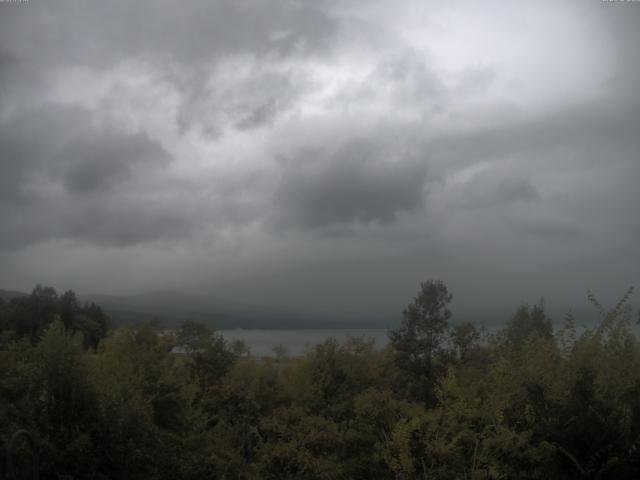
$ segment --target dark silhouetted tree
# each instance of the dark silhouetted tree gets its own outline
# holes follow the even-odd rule
[[[444,283],[438,280],[431,280],[421,283],[418,293],[412,302],[403,310],[403,317],[400,327],[396,330],[390,330],[389,335],[392,347],[395,351],[397,365],[413,380],[408,386],[412,395],[430,402],[434,399],[434,387],[436,379],[436,356],[442,351],[446,332],[451,314],[449,307],[452,297]]]
[[[551,319],[546,315],[544,302],[542,300],[536,305],[532,306],[526,305],[522,305],[518,308],[505,329],[504,333],[506,342],[513,348],[519,348],[531,335],[536,335],[545,340],[551,340],[553,336],[553,328]]]
[[[453,326],[451,333],[451,342],[457,357],[463,362],[465,361],[470,350],[476,345],[480,338],[480,332],[472,322],[464,322]]]
[[[205,389],[209,386],[220,382],[222,378],[232,366],[236,359],[236,355],[228,346],[223,337],[204,324],[193,321],[186,321],[181,324],[177,334],[176,345],[182,348],[191,361],[191,367],[200,384],[201,388]]]

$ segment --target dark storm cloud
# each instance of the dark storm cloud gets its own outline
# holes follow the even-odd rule
[[[39,193],[35,191],[29,191],[30,184],[45,167],[45,162],[51,157],[80,129],[84,128],[90,117],[86,111],[75,107],[61,107],[54,104],[44,108],[19,112],[0,124],[0,144],[2,151],[0,158],[0,164],[3,174],[0,178],[0,195],[4,202],[11,204],[20,203],[35,199]]]
[[[640,138],[637,134],[637,126],[640,122],[640,98],[630,100],[613,97],[605,100],[557,109],[551,113],[534,115],[515,113],[506,120],[508,124],[491,127],[482,127],[466,133],[446,134],[432,141],[428,146],[435,156],[446,163],[447,168],[454,162],[473,164],[483,160],[493,160],[515,155],[547,152],[554,149],[567,148],[588,153],[596,151],[613,153],[610,161],[620,161],[637,151],[640,146]],[[592,155],[574,155],[573,163],[578,163],[584,166],[601,164],[603,159]]]
[[[158,203],[156,199],[147,199],[134,196],[128,198],[112,198],[100,201],[91,201],[84,205],[71,207],[74,211],[70,215],[66,211],[61,219],[64,223],[61,233],[65,238],[83,241],[94,245],[124,247],[150,242],[156,242],[165,239],[175,241],[190,231],[192,219],[183,212],[175,209],[175,205]]]
[[[140,244],[161,242],[165,240],[173,242],[187,234],[192,226],[189,217],[185,217],[180,211],[172,210],[165,205],[160,205],[154,201],[134,196],[98,200],[90,197],[81,197],[71,198],[59,196],[43,199],[46,203],[31,204],[19,211],[0,208],[0,219],[3,224],[0,237],[0,250],[13,251],[54,240],[70,241],[74,244],[108,247],[129,247]]]
[[[147,168],[157,168],[170,160],[168,153],[157,143],[151,140],[143,133],[124,135],[111,132],[94,132],[84,132],[74,141],[63,147],[52,161],[57,165],[65,165],[64,183],[66,188],[73,193],[89,193],[96,190],[102,190],[114,187],[130,179],[134,174],[144,175]]]
[[[305,151],[286,162],[285,172],[276,195],[276,224],[314,229],[334,225],[375,222],[382,223],[392,222],[400,212],[418,210],[423,204],[423,189],[427,172],[425,160],[420,158],[393,158],[393,152],[386,151],[383,146],[371,141],[354,141],[331,153],[319,151]]]
[[[92,114],[86,109],[55,104],[46,104],[38,108],[26,111],[11,117],[0,125],[0,144],[3,148],[1,166],[4,172],[2,194],[8,200],[24,200],[29,182],[40,180],[60,181],[71,193],[86,193],[127,181],[135,171],[149,165],[156,168],[166,165],[170,160],[168,153],[156,142],[143,133],[124,133],[109,127],[94,127]],[[36,190],[30,193],[34,198],[40,196]]]
[[[13,248],[54,238],[74,238],[104,244],[124,245],[153,240],[180,224],[178,212],[162,212],[162,205],[156,205],[140,196],[138,190],[141,178],[165,167],[170,160],[169,154],[156,142],[141,133],[124,133],[110,128],[98,129],[92,126],[92,114],[83,108],[46,104],[39,108],[15,115],[0,124],[0,143],[2,150],[0,165],[3,174],[0,178],[0,222],[3,226],[0,237],[0,245]]]
[[[556,109],[552,112],[534,116],[517,114],[510,124],[442,137],[426,144],[432,155],[432,175],[444,178],[460,169],[473,172],[462,182],[453,184],[446,193],[449,217],[482,208],[483,224],[498,231],[505,225],[519,238],[529,236],[545,241],[549,252],[563,244],[571,244],[578,248],[590,248],[594,251],[610,252],[606,242],[612,241],[611,234],[630,243],[637,241],[638,217],[631,206],[640,203],[640,191],[637,186],[640,164],[640,137],[636,134],[640,120],[640,101],[636,98],[626,98],[626,93],[616,92],[605,100]],[[474,224],[470,221],[469,235],[474,236]],[[479,172],[473,173],[475,167],[480,167]]]

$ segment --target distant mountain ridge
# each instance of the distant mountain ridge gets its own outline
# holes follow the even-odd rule
[[[106,312],[116,325],[136,324],[155,319],[168,328],[175,327],[185,320],[193,320],[205,323],[216,329],[337,329],[395,328],[399,323],[402,314],[373,317],[366,315],[322,315],[269,306],[255,305],[212,296],[170,291],[156,291],[135,295],[78,294],[78,300],[82,303],[96,303]],[[503,305],[498,308],[487,309],[455,308],[452,324],[466,320],[487,326],[504,325],[511,317],[517,305]],[[596,324],[599,320],[593,308],[585,303],[572,309],[578,324],[587,326]],[[0,289],[0,299],[6,301],[27,296],[29,293],[12,290]],[[562,326],[566,310],[557,307],[549,312],[557,329]]]
[[[27,293],[16,291],[0,289],[0,299],[1,299],[5,301],[9,301],[15,298],[19,298],[28,296],[29,294]]]
[[[375,326],[381,326],[381,322],[364,322],[357,318],[347,318],[339,316],[328,318],[318,315],[297,312],[282,308],[249,304],[211,296],[163,291],[157,291],[137,295],[121,296],[97,294],[79,295],[79,300],[85,302],[93,302],[101,306],[115,321],[125,323],[138,323],[142,321],[155,319],[168,326],[174,326],[185,320],[195,320],[209,324],[218,329],[231,329],[235,328],[254,329],[264,328],[268,329],[287,328],[303,329],[308,328],[363,328]]]
[[[155,319],[167,327],[173,327],[185,320],[194,320],[208,324],[217,329],[277,329],[281,328],[294,329],[325,328],[367,328],[385,326],[381,321],[364,321],[355,317],[348,317],[337,315],[330,318],[309,313],[300,313],[288,309],[269,306],[254,305],[207,295],[189,294],[172,291],[156,291],[135,295],[77,294],[79,303],[94,303],[100,306],[116,324],[136,324]],[[29,293],[0,289],[0,297],[5,301],[28,296]]]

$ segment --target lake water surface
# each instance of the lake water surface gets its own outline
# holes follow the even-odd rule
[[[230,342],[237,340],[243,340],[249,348],[253,356],[272,356],[274,346],[281,345],[286,349],[286,355],[300,355],[310,348],[332,337],[342,343],[350,337],[372,337],[375,341],[375,348],[383,348],[388,342],[387,329],[307,329],[285,330],[254,330],[235,329],[218,331]]]
[[[274,356],[273,348],[277,345],[285,346],[287,356],[295,356],[303,354],[306,350],[332,337],[336,338],[340,343],[344,342],[350,337],[372,337],[375,341],[375,348],[382,349],[388,344],[388,329],[380,328],[373,328],[369,329],[246,329],[218,330],[230,343],[236,340],[243,340],[253,356]],[[485,334],[494,334],[505,325],[491,325],[485,328]],[[594,328],[594,324],[576,325],[578,336],[587,328]],[[636,335],[640,337],[640,325],[634,324],[632,329]],[[556,324],[555,329],[561,328],[561,325]]]

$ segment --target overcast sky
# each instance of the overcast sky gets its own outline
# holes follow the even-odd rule
[[[0,288],[29,290],[37,282],[85,293],[129,293],[162,289],[200,292],[256,304],[266,304],[315,312],[378,317],[397,314],[413,296],[421,279],[442,278],[454,293],[454,308],[464,312],[546,298],[551,305],[565,309],[581,302],[588,287],[610,303],[640,280],[640,2],[566,1],[428,1],[294,0],[96,1],[30,0],[0,3]]]

